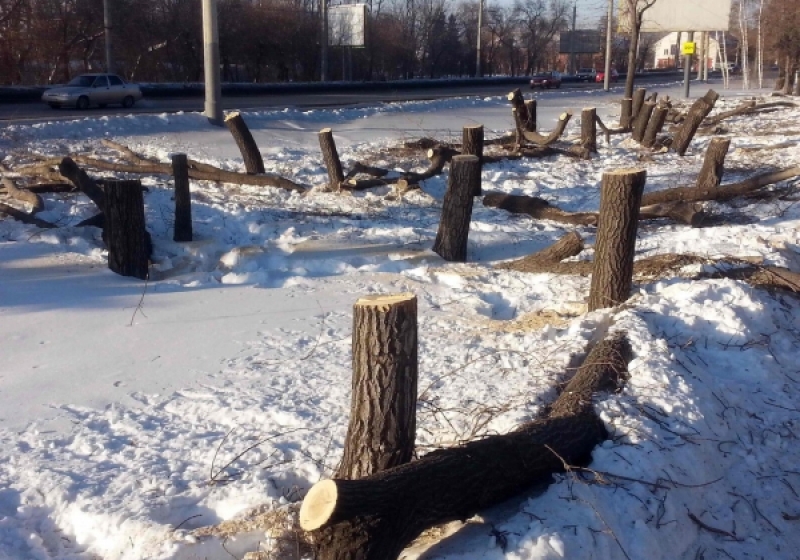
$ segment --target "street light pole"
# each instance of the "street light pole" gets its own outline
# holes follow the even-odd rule
[[[479,0],[478,22],[477,33],[477,43],[476,66],[476,77],[481,77],[481,40],[482,20],[482,16],[484,8],[484,0]]]
[[[212,125],[223,126],[223,120],[221,102],[221,87],[219,61],[219,38],[217,18],[217,0],[202,0],[203,35],[204,51],[205,97],[205,109],[204,114]]]
[[[105,55],[105,64],[107,73],[113,73],[112,52],[112,22],[110,10],[110,0],[103,0],[104,20]]]
[[[328,38],[329,34],[328,27],[328,0],[320,0],[320,7],[322,23],[321,59],[321,81],[323,82],[327,81],[328,51]]]
[[[609,92],[610,86],[610,73],[611,59],[612,37],[612,25],[614,5],[614,0],[609,0],[607,16],[606,44],[604,82],[604,90]]]

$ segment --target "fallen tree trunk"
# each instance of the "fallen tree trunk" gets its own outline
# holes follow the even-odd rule
[[[95,182],[85,171],[81,169],[73,159],[69,157],[65,157],[59,161],[58,166],[59,171],[63,177],[71,181],[76,187],[93,201],[102,212],[104,207],[105,195]]]
[[[45,229],[57,228],[57,225],[40,219],[32,215],[17,209],[4,203],[0,203],[0,214],[5,214],[18,221]]]
[[[767,112],[781,108],[797,108],[798,104],[787,101],[780,101],[758,104],[754,101],[749,101],[732,110],[722,112],[712,117],[708,117],[702,122],[702,127],[707,127],[716,125],[726,119],[736,116],[741,116]]]
[[[427,170],[420,172],[406,172],[394,177],[386,177],[390,170],[380,178],[370,179],[356,179],[352,177],[342,182],[341,187],[350,190],[363,190],[376,187],[390,185],[394,184],[402,180],[415,184],[442,173],[444,169],[445,164],[459,153],[452,148],[443,146],[437,146],[429,149],[427,154],[430,160],[430,164]]]
[[[560,115],[556,127],[546,136],[535,131],[526,130],[522,127],[522,135],[526,141],[541,146],[547,146],[557,141],[562,135],[572,115],[567,112],[565,112]],[[517,114],[516,119],[519,120],[519,115]]]
[[[785,180],[800,176],[800,166],[795,166],[784,170],[762,174],[739,182],[708,189],[699,189],[695,187],[680,187],[647,193],[643,197],[642,202],[644,206],[677,201],[695,202],[706,201],[721,201],[730,200],[750,193],[766,186]]]
[[[31,216],[44,209],[44,203],[41,197],[37,194],[27,189],[21,189],[16,186],[13,180],[3,177],[0,183],[6,190],[8,196],[18,201],[32,206]]]
[[[629,129],[621,127],[619,128],[608,128],[599,116],[595,115],[596,123],[604,133],[607,145],[610,141],[610,135],[615,134],[620,134],[624,133],[629,132]]]
[[[578,233],[573,231],[563,236],[552,245],[538,252],[514,261],[499,264],[494,268],[526,272],[532,272],[541,269],[542,266],[551,265],[560,262],[565,259],[579,254],[583,251],[584,247],[583,241]]]
[[[548,480],[552,474],[588,460],[593,448],[608,437],[604,425],[594,411],[594,400],[597,393],[617,390],[627,379],[627,364],[632,358],[632,349],[624,335],[619,333],[600,342],[590,351],[583,364],[544,417],[534,420],[507,434],[492,436],[457,447],[435,451],[416,461],[358,480],[325,480],[313,486],[304,500],[300,512],[300,525],[304,530],[311,531],[317,560],[395,560],[409,543],[428,527],[456,519],[464,519],[481,510],[519,494],[536,482]]]
[[[253,175],[223,170],[210,165],[189,159],[189,175],[191,179],[252,186],[267,186],[280,188],[301,193],[307,191],[309,187],[294,182],[286,178],[275,175]],[[171,163],[150,162],[145,160],[142,164],[120,163],[114,163],[87,156],[75,155],[72,159],[75,163],[96,169],[121,173],[142,174],[155,174],[171,176],[172,172]],[[20,168],[14,171],[27,175],[42,175],[49,167],[59,165],[62,159],[54,159],[45,161],[35,166]]]
[[[512,195],[495,192],[485,194],[483,201],[484,206],[497,208],[518,214],[526,214],[535,219],[545,219],[574,225],[593,226],[598,224],[598,212],[569,212],[552,205],[542,198],[523,195]],[[707,216],[697,205],[681,201],[673,202],[641,206],[639,214],[639,220],[667,218],[695,227],[700,227]]]

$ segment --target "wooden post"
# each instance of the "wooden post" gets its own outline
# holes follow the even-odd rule
[[[452,158],[451,163],[448,188],[444,197],[441,219],[433,250],[447,261],[466,262],[468,236],[471,219],[473,201],[472,194],[481,187],[475,183],[480,183],[480,161],[476,155],[460,155]]]
[[[730,138],[713,138],[709,143],[701,170],[697,180],[696,187],[701,190],[712,190],[719,187],[724,173],[724,163],[730,144]]]
[[[632,98],[623,98],[621,102],[620,128],[627,130],[630,130],[632,122]]]
[[[331,128],[325,128],[319,131],[319,142],[329,179],[329,188],[335,191],[339,191],[341,183],[344,181],[344,175],[338,153],[333,136]]]
[[[462,155],[476,155],[481,162],[483,157],[484,137],[484,129],[483,125],[463,126],[462,137]],[[473,192],[473,196],[479,196],[482,194],[481,183],[479,180],[476,184],[476,191]]]
[[[530,131],[537,131],[537,99],[530,99],[524,101],[525,108],[527,112],[527,118],[526,129]]]
[[[583,108],[581,115],[581,146],[591,152],[597,152],[597,137],[596,108]]]
[[[690,109],[684,121],[674,137],[671,149],[680,155],[683,156],[701,123],[712,110],[716,101],[720,97],[715,91],[709,90],[704,97],[697,99]]]
[[[632,276],[639,208],[646,179],[646,169],[621,169],[603,173],[602,180],[599,221],[596,239],[594,261],[588,307],[589,311],[618,305],[628,299],[632,281]]]
[[[150,253],[150,244],[145,227],[144,204],[140,180],[109,180],[105,186],[105,220],[104,235],[107,243],[109,268],[120,275],[131,276],[145,280],[148,276],[148,264]]]
[[[261,174],[265,173],[264,163],[260,152],[247,125],[239,112],[232,112],[225,119],[225,123],[232,135],[243,157],[247,174]]]
[[[646,88],[638,88],[633,92],[632,104],[631,121],[633,122],[636,118],[642,108],[645,101],[646,93]]]
[[[655,144],[658,135],[662,130],[670,108],[664,105],[658,105],[654,110],[652,115],[649,121],[642,141],[642,145],[648,148],[652,148]]]
[[[191,212],[191,206],[190,187],[188,171],[188,160],[186,154],[179,153],[172,156],[172,166],[174,181],[175,214],[174,233],[173,241],[180,242],[192,241],[193,236]]]
[[[348,479],[359,479],[408,462],[412,459],[415,442],[418,367],[417,332],[417,299],[412,293],[361,297],[354,306],[352,337],[353,367],[351,413],[342,459],[335,478]]]
[[[640,143],[643,141],[647,126],[655,107],[655,103],[651,102],[645,102],[635,117],[633,125],[632,139]]]

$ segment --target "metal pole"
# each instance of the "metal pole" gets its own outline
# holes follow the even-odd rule
[[[113,73],[112,50],[112,20],[110,10],[110,0],[103,0],[104,20],[105,52],[105,57],[106,73]]]
[[[321,53],[321,81],[323,82],[327,81],[328,53],[328,37],[329,33],[328,28],[328,0],[320,0],[321,6],[322,30]]]
[[[202,0],[203,35],[204,51],[205,97],[205,109],[204,114],[212,125],[223,126],[223,120],[221,102],[221,87],[219,61],[219,40],[217,18],[217,0]]]
[[[481,40],[482,20],[482,16],[484,8],[484,0],[480,0],[479,5],[478,19],[477,38],[476,70],[475,77],[481,77]]]
[[[688,98],[690,94],[690,81],[691,77],[690,75],[691,71],[692,55],[685,55],[684,66],[684,97]],[[689,30],[688,35],[688,42],[693,42],[693,38],[694,32]]]
[[[604,83],[604,90],[609,92],[610,86],[611,53],[612,43],[612,24],[614,5],[614,0],[609,0],[607,16],[606,43]]]
[[[570,65],[573,73],[576,73],[575,62],[574,42],[575,40],[576,16],[577,5],[576,3],[573,7],[572,30],[570,37]]]

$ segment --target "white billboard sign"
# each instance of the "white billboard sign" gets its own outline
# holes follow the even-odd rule
[[[642,32],[707,31],[728,31],[732,0],[655,0],[654,4],[643,13]],[[629,30],[627,23],[627,11],[629,0],[622,0],[620,22],[623,30]],[[643,5],[646,0],[635,0],[639,5]]]
[[[332,46],[342,46],[361,47],[365,46],[366,38],[367,4],[348,4],[328,7],[328,20],[329,40],[328,44]]]

